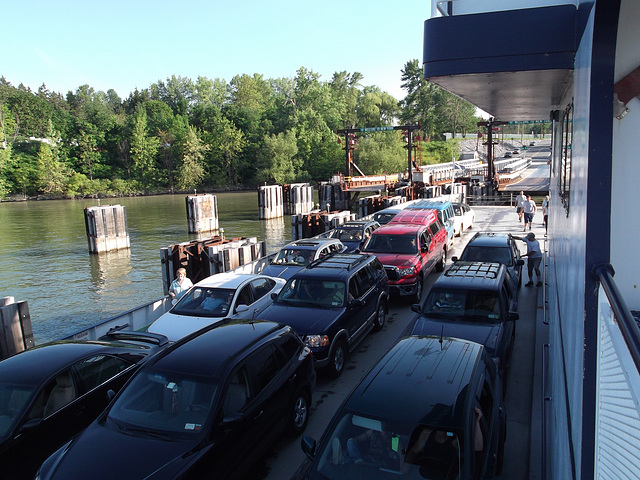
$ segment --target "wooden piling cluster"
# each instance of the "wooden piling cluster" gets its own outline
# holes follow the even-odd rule
[[[356,214],[348,211],[337,211],[333,212],[319,211],[311,211],[313,212],[297,215],[291,215],[291,239],[292,241],[304,238],[309,238],[321,234],[338,226],[348,221],[357,219]]]
[[[347,210],[350,208],[349,201],[349,192],[343,191],[339,182],[323,182],[320,184],[319,195],[319,199],[320,209],[328,211],[333,210]]]
[[[100,253],[115,250],[129,248],[130,244],[125,207],[120,205],[110,205],[106,206],[100,206],[88,207],[84,209],[85,224],[90,253]]]
[[[264,219],[279,218],[284,216],[284,206],[283,187],[280,185],[265,185],[258,188],[259,219]]]
[[[175,278],[177,268],[185,268],[188,277],[194,284],[207,277],[214,274],[228,271],[256,260],[266,255],[266,245],[264,241],[258,242],[255,237],[241,237],[229,239],[218,236],[214,236],[207,239],[190,241],[162,248],[160,252],[164,294],[167,294],[171,283]]]
[[[314,209],[314,191],[312,186],[306,183],[283,185],[284,201],[284,214],[289,215],[294,215],[309,212]]]
[[[196,195],[190,195],[186,197],[186,206],[188,229],[189,233],[213,232],[219,229],[217,197],[211,194],[200,194]]]
[[[380,210],[406,202],[408,198],[401,196],[392,196],[392,197],[377,195],[372,195],[358,200],[358,212],[359,218],[367,217]]]
[[[28,305],[26,301],[15,302],[14,297],[5,297],[0,299],[0,360],[29,348],[33,347],[35,344]]]

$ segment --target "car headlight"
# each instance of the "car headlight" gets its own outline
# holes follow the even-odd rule
[[[305,342],[308,347],[313,348],[328,346],[330,345],[329,337],[326,335],[309,335],[305,338]]]
[[[399,272],[402,277],[414,275],[415,273],[415,267],[411,266],[412,267],[404,268],[399,268]]]

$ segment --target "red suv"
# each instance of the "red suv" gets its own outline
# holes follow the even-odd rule
[[[376,255],[384,266],[387,273],[391,292],[404,296],[411,296],[416,303],[420,302],[425,278],[434,268],[439,272],[443,271],[445,266],[447,233],[438,219],[437,214],[434,210],[423,210],[421,218],[414,217],[411,223],[404,223],[392,222],[375,230],[362,249],[363,252]]]

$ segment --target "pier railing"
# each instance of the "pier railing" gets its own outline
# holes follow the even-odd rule
[[[598,359],[597,388],[598,395],[596,417],[596,452],[595,471],[591,478],[633,478],[637,472],[637,466],[640,461],[640,431],[637,427],[640,423],[640,331],[613,279],[614,271],[610,264],[595,266],[593,273],[600,283],[599,294],[599,333],[600,354]]]

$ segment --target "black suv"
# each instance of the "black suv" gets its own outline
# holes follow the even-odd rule
[[[290,327],[275,323],[236,319],[223,321],[198,331],[178,341],[148,361],[124,387],[105,412],[85,430],[46,460],[39,473],[39,480],[83,478],[106,480],[125,478],[170,479],[199,479],[213,476],[217,479],[242,478],[253,462],[263,454],[285,430],[297,436],[306,427],[315,375],[310,351]]]
[[[512,311],[515,300],[512,291],[511,280],[504,265],[496,263],[470,262],[457,261],[434,283],[427,296],[423,305],[413,305],[411,309],[419,314],[415,319],[411,335],[438,335],[468,339],[483,344],[502,372],[505,370],[515,334],[515,321],[519,318],[518,314]]]
[[[520,288],[522,281],[522,269],[525,261],[521,259],[519,247],[511,236],[507,234],[479,232],[472,237],[467,244],[460,257],[452,257],[452,261],[460,260],[466,261],[496,262],[505,265],[511,277],[516,288]]]
[[[0,477],[4,480],[33,479],[39,464],[51,454],[94,421],[110,402],[109,391],[118,391],[143,363],[169,344],[166,336],[140,332],[118,331],[114,329],[97,341],[64,340],[39,345],[7,358],[0,362],[0,463],[2,470]]]
[[[318,445],[311,437],[303,436],[302,449],[313,462],[306,474],[307,480],[338,479],[471,479],[491,477],[500,473],[503,462],[506,433],[506,415],[502,400],[501,378],[483,346],[474,342],[447,337],[409,337],[400,340],[369,372],[342,405],[327,428]]]
[[[261,313],[260,318],[284,323],[291,326],[312,350],[316,366],[324,369],[329,376],[338,377],[343,372],[348,355],[370,330],[380,331],[385,323],[388,310],[389,286],[387,275],[380,261],[373,255],[349,253],[337,253],[318,260],[296,273],[277,295],[272,294],[275,302]]]

